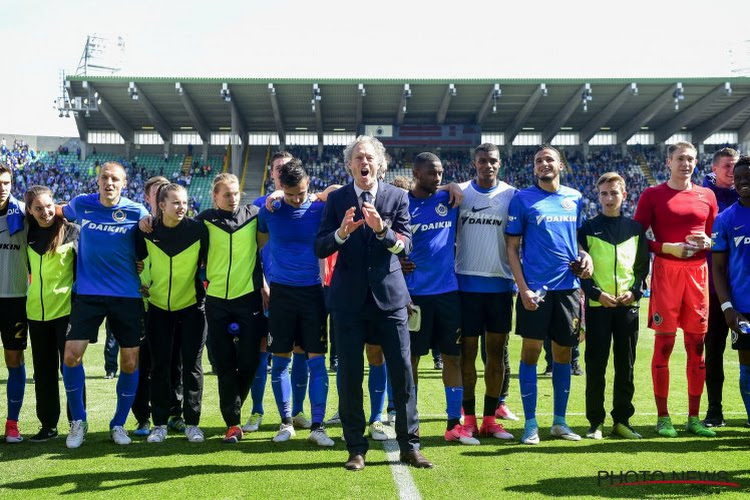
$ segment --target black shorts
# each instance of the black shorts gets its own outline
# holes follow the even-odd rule
[[[139,347],[145,339],[145,315],[143,299],[137,298],[85,295],[77,295],[73,301],[69,325],[66,340],[85,340],[95,343],[98,338],[98,332],[103,320],[108,319],[110,328],[120,347],[127,348]]]
[[[461,303],[457,292],[449,292],[441,294],[418,296],[412,296],[412,302],[421,308],[421,320],[420,331],[410,332],[411,340],[411,356],[423,356],[428,354],[431,348],[435,347],[443,354],[457,357],[460,353],[461,339]]]
[[[526,311],[520,298],[516,299],[516,334],[526,339],[543,340],[549,338],[561,346],[572,347],[578,345],[578,337],[580,332],[582,311],[581,294],[579,289],[571,290],[550,290],[536,311]]]
[[[292,351],[295,345],[310,353],[327,353],[326,314],[322,287],[318,285],[305,287],[284,285],[276,283],[270,283],[270,291],[268,352],[275,353],[287,353]]]
[[[5,350],[25,350],[27,346],[28,330],[28,325],[26,313],[26,297],[11,297],[7,298],[0,298],[0,336],[2,340],[2,345]]]
[[[750,334],[739,334],[733,330],[730,329],[731,341],[731,345],[732,349],[737,350],[750,350]],[[750,318],[750,313],[741,313],[746,318]]]
[[[487,332],[505,334],[510,333],[512,320],[512,305],[513,297],[512,292],[481,293],[477,292],[460,292],[462,332],[463,337],[478,337]]]

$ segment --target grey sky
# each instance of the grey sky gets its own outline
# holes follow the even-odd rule
[[[274,1],[213,1],[131,0],[124,2],[99,2],[90,0],[44,1],[0,0],[3,67],[0,90],[5,99],[0,111],[0,133],[55,135],[77,135],[73,119],[59,119],[51,104],[58,93],[58,70],[75,70],[87,33],[122,35],[127,41],[122,75],[170,76],[301,77],[421,77],[425,78],[476,77],[610,77],[730,76],[728,50],[749,37],[722,20],[745,20],[750,12],[750,3],[743,0],[666,2],[635,0],[612,2],[535,0],[510,2],[474,0],[419,2],[384,0],[375,2],[278,0]]]

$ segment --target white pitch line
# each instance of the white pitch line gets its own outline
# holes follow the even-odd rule
[[[408,466],[400,461],[400,450],[397,442],[395,439],[395,434],[393,429],[386,427],[385,429],[389,439],[383,442],[383,446],[386,456],[386,458],[390,465],[390,469],[398,490],[400,500],[421,500],[422,498],[411,474]]]

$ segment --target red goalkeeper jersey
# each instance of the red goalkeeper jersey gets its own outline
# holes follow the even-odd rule
[[[698,252],[688,259],[680,259],[668,254],[664,254],[662,248],[664,243],[685,243],[687,236],[694,232],[703,232],[711,237],[713,223],[718,211],[717,202],[713,191],[693,184],[690,190],[677,190],[669,187],[666,182],[657,186],[647,188],[640,196],[634,218],[647,230],[651,229],[654,235],[655,241],[649,241],[650,250],[661,257],[672,260],[690,260],[695,261],[706,260],[706,251]]]

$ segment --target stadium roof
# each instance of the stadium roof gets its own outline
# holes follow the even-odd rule
[[[697,144],[718,131],[738,132],[738,143],[750,138],[750,78],[717,78],[504,79],[316,79],[125,77],[70,76],[66,83],[70,97],[86,98],[96,92],[100,101],[97,111],[77,114],[76,120],[81,137],[85,138],[88,130],[115,130],[128,142],[136,131],[155,130],[167,141],[174,131],[197,131],[206,143],[212,132],[234,130],[241,134],[257,132],[277,132],[284,143],[285,134],[300,131],[323,133],[344,131],[355,133],[364,125],[392,125],[479,124],[483,133],[503,133],[506,145],[521,131],[541,132],[543,142],[549,142],[560,130],[578,132],[580,142],[585,143],[600,131],[617,132],[617,143],[625,142],[639,131],[653,131],[655,142],[663,142],[677,132],[689,131]],[[588,84],[592,99],[583,110]],[[681,92],[684,97],[676,111],[674,102]],[[320,100],[315,101],[314,85],[318,87]]]

